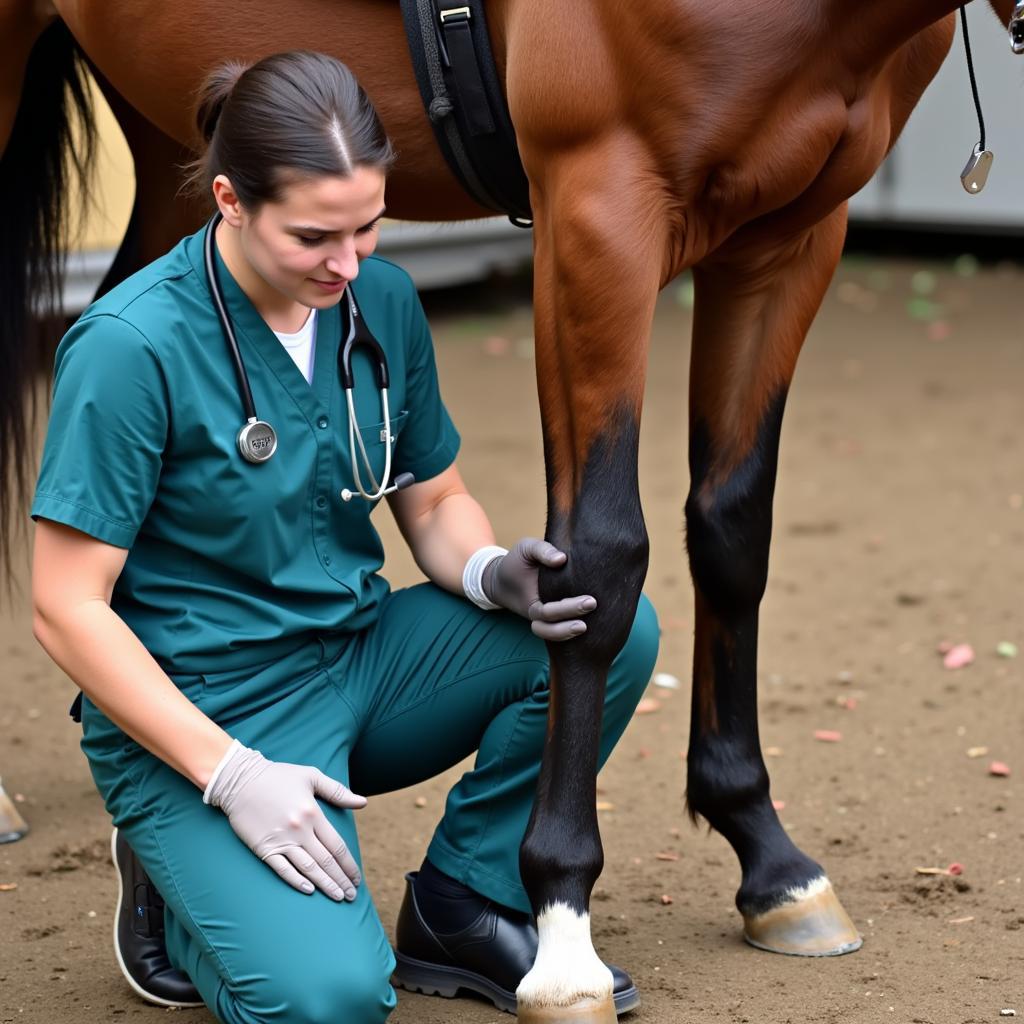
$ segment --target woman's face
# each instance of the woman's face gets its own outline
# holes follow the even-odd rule
[[[328,308],[339,302],[346,284],[358,276],[359,262],[373,252],[377,244],[380,219],[384,212],[385,176],[380,170],[360,166],[347,178],[328,176],[296,179],[284,186],[280,201],[264,203],[254,215],[239,207],[239,242],[251,269],[270,287],[284,297],[309,308]]]

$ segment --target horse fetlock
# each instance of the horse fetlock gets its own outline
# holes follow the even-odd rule
[[[753,811],[760,812],[770,808],[768,774],[759,752],[745,743],[717,735],[712,741],[692,744],[687,759],[687,805],[691,814],[704,816],[716,830],[726,834],[734,827],[742,826],[742,820]]]
[[[592,889],[603,868],[604,857],[599,834],[577,833],[567,842],[564,836],[557,846],[551,847],[549,840],[559,837],[559,833],[540,822],[528,830],[520,850],[520,870],[523,881],[535,909],[553,905],[587,907]]]
[[[516,994],[519,1010],[553,1008],[582,1008],[588,1003],[598,1007],[613,1000],[613,979],[610,971],[597,955],[592,944],[589,913],[576,911],[566,903],[556,902],[545,905],[537,919],[539,946],[534,966],[521,981]]]

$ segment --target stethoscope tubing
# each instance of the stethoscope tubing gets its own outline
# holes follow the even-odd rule
[[[208,224],[204,239],[204,261],[207,279],[213,300],[233,362],[240,396],[247,422],[254,422],[258,420],[250,384],[232,324],[226,306],[216,267],[214,255],[214,234],[217,226],[224,216],[218,211]]]

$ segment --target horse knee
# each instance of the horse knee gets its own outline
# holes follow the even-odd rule
[[[553,536],[552,542],[569,555],[566,565],[557,570],[542,570],[540,577],[540,597],[546,602],[580,594],[591,594],[597,599],[598,608],[587,616],[587,631],[574,645],[575,649],[590,659],[608,665],[624,646],[636,620],[637,606],[648,565],[649,542],[642,518],[628,526],[587,523],[585,530],[579,522],[570,540]]]

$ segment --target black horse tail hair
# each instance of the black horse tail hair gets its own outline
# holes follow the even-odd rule
[[[43,363],[42,352],[52,352],[52,341],[63,330],[62,299],[65,259],[71,239],[74,212],[68,204],[69,188],[77,183],[77,195],[87,202],[91,194],[91,174],[96,146],[96,130],[87,65],[65,22],[57,19],[39,35],[28,58],[20,101],[11,133],[0,159],[0,195],[5,203],[0,219],[0,572],[8,598],[12,595],[14,537],[23,536],[27,526],[25,513],[35,469],[36,435],[41,392],[46,393],[39,372]]]

